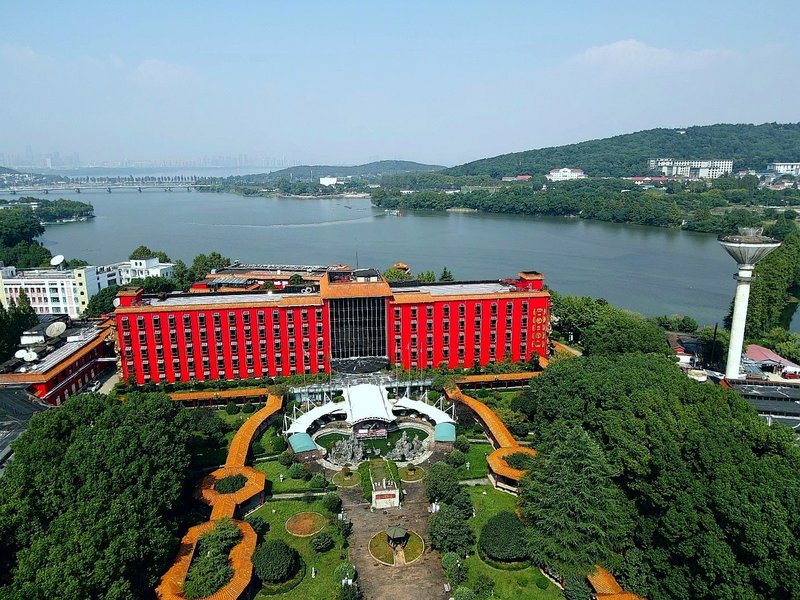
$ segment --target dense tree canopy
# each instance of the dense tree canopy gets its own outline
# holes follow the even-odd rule
[[[479,547],[483,554],[494,560],[507,562],[527,560],[530,554],[523,526],[515,514],[503,510],[491,517],[481,531],[478,543]]]
[[[171,262],[169,257],[164,251],[156,250],[151,250],[147,245],[139,245],[129,256],[130,260],[138,259],[141,260],[143,259],[158,258],[159,262],[163,263],[167,263]]]
[[[608,564],[615,552],[622,549],[630,534],[631,521],[624,493],[610,480],[613,473],[600,446],[580,427],[570,427],[549,448],[546,454],[538,454],[524,482],[521,493],[523,517],[529,526],[530,552],[538,564],[547,565],[563,576],[572,575],[580,576],[591,572],[597,563]]]
[[[177,547],[179,536],[177,509],[184,487],[189,458],[187,450],[189,435],[179,423],[180,408],[163,394],[142,395],[130,393],[123,404],[104,395],[84,394],[71,397],[61,408],[38,414],[32,419],[29,429],[15,444],[15,457],[0,480],[0,598],[40,600],[87,598],[123,599],[148,596]]]
[[[609,306],[585,331],[583,341],[584,353],[588,355],[607,354],[627,352],[652,352],[665,354],[670,353],[665,334],[661,328],[639,315],[628,313]]]
[[[554,362],[525,392],[512,401],[512,407],[529,417],[541,457],[556,452],[565,433],[578,426],[587,433],[604,453],[610,469],[609,483],[619,487],[630,505],[633,524],[624,554],[606,564],[621,578],[623,585],[654,600],[685,598],[800,598],[800,452],[789,430],[778,425],[770,428],[740,396],[717,386],[700,384],[684,377],[671,359],[654,355],[624,354],[611,357],[586,357]],[[530,486],[524,487],[527,501],[532,499]],[[569,483],[565,479],[563,491],[569,493]]]

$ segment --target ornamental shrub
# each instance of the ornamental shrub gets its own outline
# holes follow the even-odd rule
[[[245,476],[241,474],[237,474],[232,476],[226,477],[216,482],[215,486],[215,490],[220,493],[225,494],[233,493],[243,488],[247,480]]]
[[[345,579],[354,579],[356,574],[356,570],[353,564],[349,562],[342,562],[335,568],[334,573],[334,580],[338,583]]]
[[[239,408],[235,401],[231,400],[226,404],[225,410],[227,414],[232,415],[239,413]]]
[[[340,587],[338,593],[337,600],[363,600],[363,594],[360,589],[357,585],[346,585]]]
[[[302,479],[306,477],[307,472],[306,468],[300,463],[294,463],[289,466],[288,471],[289,478],[296,479]]]
[[[441,397],[441,394],[437,391],[433,390],[429,390],[427,394],[427,397],[429,401],[434,402],[438,401]]]
[[[334,396],[332,400],[335,403],[340,403],[345,401],[344,397],[341,395],[336,395],[338,396]]]
[[[519,562],[529,558],[529,552],[523,526],[517,517],[512,512],[502,511],[491,517],[481,531],[479,538],[479,548],[488,558],[503,562]]]
[[[446,458],[446,462],[454,468],[458,468],[462,466],[466,463],[466,456],[461,450],[455,449],[450,452]]]
[[[311,539],[310,544],[313,550],[318,553],[326,552],[334,547],[335,543],[332,537],[328,534],[323,532],[316,535]]]
[[[442,564],[449,582],[454,588],[467,579],[467,567],[462,561],[459,555],[454,552],[447,552],[442,555]]]
[[[270,449],[272,454],[280,453],[286,450],[288,446],[287,440],[281,436],[275,436],[271,438],[270,446],[272,447]]]
[[[534,582],[537,587],[542,590],[546,590],[549,586],[549,582],[547,578],[540,572],[534,576]]]
[[[461,586],[456,588],[454,594],[454,600],[478,600],[474,592],[469,587]]]
[[[506,463],[513,468],[523,470],[530,470],[533,466],[535,459],[535,457],[529,454],[520,452],[516,452],[506,457]]]
[[[289,467],[291,465],[295,462],[293,454],[287,451],[286,451],[279,455],[278,460],[279,464],[285,467]]]
[[[242,407],[242,409],[241,409],[243,413],[248,414],[253,413],[255,410],[255,405],[253,404],[248,400]]]
[[[247,521],[251,526],[259,538],[263,538],[265,534],[269,531],[270,527],[269,523],[260,516],[253,516],[247,519]]]
[[[320,473],[315,473],[311,478],[309,484],[311,488],[320,490],[325,488],[327,484],[325,477]]]
[[[329,492],[322,497],[321,503],[325,510],[332,514],[337,514],[341,511],[342,502],[338,495],[333,492]]]
[[[457,437],[454,443],[454,448],[459,451],[463,453],[468,452],[470,447],[470,443],[467,437],[462,434]]]
[[[253,564],[257,575],[263,581],[271,583],[277,583],[288,580],[298,572],[300,565],[299,557],[297,551],[281,540],[275,539],[269,539],[259,544],[253,556]]]

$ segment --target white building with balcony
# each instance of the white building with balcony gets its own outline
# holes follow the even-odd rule
[[[0,266],[0,303],[7,308],[12,300],[17,303],[23,290],[36,314],[67,314],[73,318],[77,318],[85,310],[90,298],[103,288],[118,284],[117,270],[109,266],[99,267],[89,266],[72,269],[36,269],[18,270],[12,266]]]
[[[117,285],[125,285],[129,283],[134,279],[143,279],[147,277],[162,277],[169,278],[173,277],[174,271],[174,263],[160,263],[156,257],[145,259],[134,259],[109,265],[109,267],[118,270]]]
[[[588,178],[583,170],[578,168],[561,168],[559,169],[552,169],[546,176],[547,179],[551,181],[562,181],[582,179]]]
[[[729,159],[676,160],[672,158],[657,158],[648,160],[648,169],[652,171],[657,171],[667,177],[685,177],[691,179],[712,179],[732,174],[733,168],[733,160]]]
[[[785,174],[792,175],[796,177],[800,177],[800,162],[774,162],[767,165],[767,170],[774,173],[783,175]]]

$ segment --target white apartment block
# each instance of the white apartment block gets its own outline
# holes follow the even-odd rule
[[[116,263],[107,267],[118,270],[117,281],[117,285],[125,285],[129,283],[134,279],[142,279],[148,277],[162,277],[169,278],[173,277],[174,263],[160,263],[157,257],[148,259],[137,259]]]
[[[559,169],[552,169],[546,176],[547,179],[551,181],[563,181],[581,179],[587,178],[587,176],[583,170],[578,168],[561,168]]]
[[[90,298],[103,288],[117,284],[117,270],[111,267],[100,267],[88,266],[75,269],[58,270],[54,269],[41,269],[17,270],[14,266],[0,267],[0,302],[7,308],[12,300],[17,303],[23,290],[36,314],[66,314],[75,319],[85,310]]]
[[[691,179],[712,179],[731,174],[733,167],[733,161],[729,159],[678,160],[671,158],[657,158],[648,160],[648,168],[652,171],[660,171],[662,175],[669,177],[685,177]]]
[[[774,162],[767,165],[767,170],[779,174],[788,174],[796,177],[800,176],[800,162]]]

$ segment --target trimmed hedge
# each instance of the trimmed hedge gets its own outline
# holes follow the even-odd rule
[[[229,554],[231,550],[241,539],[241,533],[237,526],[229,519],[220,519],[213,528],[200,538],[184,584],[184,594],[187,599],[203,598],[212,594],[228,583],[233,575],[233,571],[229,561]]]
[[[320,533],[311,538],[310,544],[313,550],[318,553],[326,552],[334,547],[335,543],[333,538],[328,533]]]
[[[527,561],[530,555],[522,524],[514,514],[506,511],[502,511],[491,517],[481,531],[478,544],[480,549],[487,557],[500,562],[518,562]]]
[[[233,493],[241,489],[245,486],[247,480],[245,476],[241,474],[237,474],[232,476],[226,477],[216,482],[214,489],[218,492],[224,494],[228,494]]]
[[[289,580],[296,574],[300,567],[300,560],[297,551],[280,539],[269,539],[258,545],[252,559],[256,573],[261,580],[270,583],[278,583]]]

